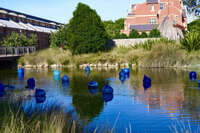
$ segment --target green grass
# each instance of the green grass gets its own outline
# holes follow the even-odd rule
[[[19,59],[19,65],[50,65],[54,64],[63,65],[70,65],[77,66],[84,64],[99,64],[97,63],[106,64],[104,63],[112,64],[116,64],[116,63],[120,64],[124,63],[133,64],[140,67],[181,67],[185,66],[190,67],[195,67],[200,66],[200,51],[193,51],[189,53],[185,50],[181,48],[180,44],[166,39],[162,39],[158,40],[151,41],[149,40],[141,44],[136,44],[135,46],[125,47],[122,46],[113,48],[110,52],[102,52],[87,54],[76,55],[72,55],[70,51],[66,50],[67,51],[57,48],[51,48],[31,54],[23,57]]]

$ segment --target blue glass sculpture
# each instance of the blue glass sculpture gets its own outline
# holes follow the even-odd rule
[[[60,74],[59,70],[55,70],[53,73],[54,80],[59,81],[60,79]]]
[[[5,89],[3,84],[1,82],[0,85],[0,97],[3,97],[5,94]]]
[[[65,74],[62,78],[62,84],[69,84],[69,77],[66,75]]]
[[[37,104],[44,103],[46,99],[46,95],[45,97],[35,97],[36,101]]]
[[[95,81],[91,81],[90,83],[89,81],[88,88],[89,89],[98,89],[98,83]]]
[[[27,85],[29,89],[34,90],[35,86],[35,79],[33,78],[29,78],[27,81]]]
[[[129,75],[130,73],[129,68],[125,68],[121,70],[124,72],[124,73],[127,79],[128,77],[129,79]]]
[[[46,93],[45,90],[41,89],[36,89],[35,93],[35,97],[46,97]]]
[[[91,70],[89,66],[86,66],[85,69],[85,73],[88,77],[90,74],[90,72]]]
[[[195,81],[197,78],[197,73],[194,71],[193,71],[189,73],[189,78],[191,81]]]
[[[106,103],[112,101],[114,96],[111,92],[110,94],[106,93],[104,94],[103,92],[102,97],[105,103],[106,101]]]
[[[125,82],[127,77],[126,76],[126,75],[122,69],[119,73],[119,79],[123,84]]]
[[[145,75],[144,76],[143,81],[143,85],[144,89],[147,89],[151,87],[151,78],[150,78]]]
[[[98,93],[98,88],[94,88],[96,89],[88,89],[89,93],[93,95],[94,94]]]
[[[102,90],[102,93],[105,94],[112,94],[113,92],[113,88],[110,86],[106,84],[106,86],[105,84]]]
[[[198,85],[200,88],[200,80],[198,80]]]
[[[18,71],[18,78],[21,79],[19,80],[24,79],[24,68],[19,68]]]
[[[13,90],[16,89],[15,86],[11,85],[5,85],[4,87],[9,90]]]

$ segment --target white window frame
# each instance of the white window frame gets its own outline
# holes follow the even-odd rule
[[[150,18],[149,23],[152,24],[156,24],[156,18]]]

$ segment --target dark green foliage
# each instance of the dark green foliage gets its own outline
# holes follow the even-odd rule
[[[193,31],[188,33],[187,33],[184,38],[184,39],[181,40],[181,44],[182,48],[183,48],[187,51],[189,52],[193,51],[198,50],[200,49],[200,33],[195,31]]]
[[[146,32],[142,32],[140,36],[140,38],[147,38],[148,36]]]
[[[196,20],[188,24],[188,31],[191,31],[189,32],[193,31],[200,32],[200,19],[199,19],[197,20]]]
[[[129,38],[140,38],[139,32],[137,30],[133,29],[130,33]]]
[[[56,32],[55,33],[51,33],[50,40],[50,47],[54,48],[55,47],[61,47],[62,45],[67,46],[67,25],[66,25],[62,27]]]
[[[27,35],[16,33],[17,32],[12,32],[10,36],[8,36],[5,38],[4,39],[2,43],[3,46],[8,46],[12,47],[19,46],[32,46],[37,44],[37,36],[35,34],[31,34],[30,37],[25,36]]]
[[[104,21],[103,23],[107,33],[108,33],[109,37],[113,39],[118,39],[116,38],[119,34],[120,36],[120,32],[123,28],[124,30],[124,20],[126,19],[123,18],[119,18],[121,19],[117,19],[114,23],[112,20]]]
[[[67,39],[68,37],[67,44],[68,48],[70,49],[73,54],[77,54],[94,52],[103,51],[108,49],[106,46],[107,41],[108,43],[108,39],[109,39],[104,27],[103,22],[102,24],[100,16],[97,15],[96,11],[92,9],[88,6],[84,4],[80,3],[79,3],[76,9],[73,13],[73,17],[70,21],[67,31]]]
[[[157,29],[152,29],[150,32],[149,37],[153,38],[156,37],[154,38],[160,37],[160,31]]]
[[[117,35],[113,38],[118,39],[127,39],[128,37],[126,34],[122,33],[117,33],[119,34],[115,34]]]

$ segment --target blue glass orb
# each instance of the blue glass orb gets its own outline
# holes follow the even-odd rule
[[[112,94],[113,92],[113,88],[111,86],[107,85],[105,85],[102,90],[102,93],[105,94]]]
[[[37,104],[44,103],[46,99],[46,95],[45,97],[35,97],[36,101]]]
[[[98,83],[95,81],[91,81],[90,83],[89,81],[88,88],[89,89],[98,89]]]
[[[35,93],[35,97],[46,97],[46,93],[45,90],[41,89],[36,89]]]
[[[150,78],[145,75],[144,76],[143,81],[143,85],[144,89],[147,89],[151,87],[151,78]]]
[[[35,86],[35,79],[33,78],[29,78],[27,81],[28,88],[32,90],[34,90]]]
[[[1,82],[0,84],[0,92],[4,92],[5,88],[3,84]]]
[[[65,74],[62,78],[62,84],[69,84],[69,77],[66,75]]]
[[[54,80],[59,81],[60,79],[60,74],[59,70],[56,70],[53,72]]]
[[[106,103],[112,101],[114,96],[112,93],[108,94],[109,93],[104,93],[103,92],[102,97],[105,103],[106,101]]]
[[[98,93],[98,88],[94,89],[88,89],[89,93],[93,95],[94,94]]]
[[[24,78],[24,68],[19,68],[18,71],[18,75],[19,79],[20,79]]]
[[[189,79],[193,81],[197,79],[197,73],[194,71],[193,71],[189,73]]]

